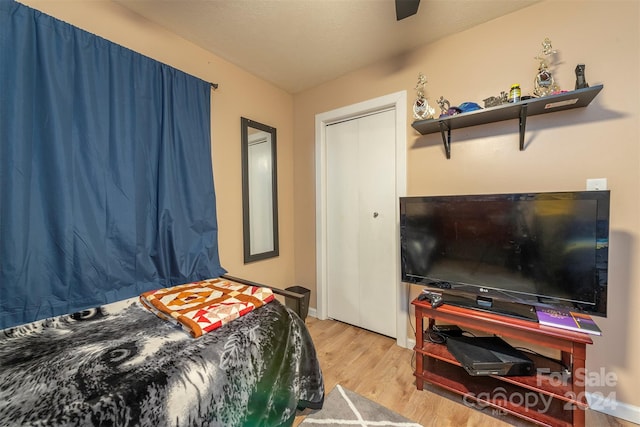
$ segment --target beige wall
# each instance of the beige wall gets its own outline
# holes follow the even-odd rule
[[[640,305],[640,270],[638,199],[640,192],[639,114],[640,78],[640,1],[550,0],[423,47],[398,58],[372,66],[303,93],[292,96],[110,2],[22,0],[27,5],[221,86],[212,96],[212,142],[222,263],[232,274],[285,287],[295,283],[315,290],[315,195],[314,122],[316,114],[401,90],[408,90],[411,105],[418,72],[424,72],[428,80],[426,91],[432,106],[442,94],[455,105],[465,101],[479,102],[518,81],[526,93],[531,91],[537,56],[543,37],[550,37],[562,60],[556,75],[563,89],[573,89],[575,64],[585,62],[587,81],[591,84],[603,83],[605,88],[588,108],[530,118],[527,124],[527,149],[520,153],[515,122],[505,122],[454,131],[451,161],[445,159],[439,134],[421,137],[408,127],[408,194],[459,194],[464,193],[572,190],[583,189],[587,178],[607,177],[612,194],[612,204],[609,317],[598,321],[604,332],[588,350],[588,365],[593,372],[603,368],[618,375],[617,385],[602,390],[637,408],[621,407],[638,417],[640,372],[640,338],[634,328],[640,321],[636,308]],[[240,119],[241,115],[278,128],[278,181],[281,257],[245,266],[242,261],[241,185],[240,168]],[[314,291],[311,306],[316,306]]]
[[[431,44],[389,61],[372,66],[294,96],[294,144],[296,283],[315,289],[314,122],[316,114],[401,90],[408,90],[411,105],[418,73],[423,72],[427,78],[426,93],[431,105],[442,95],[456,105],[466,101],[482,103],[483,99],[509,89],[511,83],[520,83],[524,94],[531,92],[542,40],[548,36],[560,55],[561,64],[557,67],[556,78],[562,89],[573,90],[575,82],[574,67],[579,63],[585,63],[587,82],[592,85],[603,83],[605,88],[587,108],[529,118],[527,122],[526,149],[521,153],[518,147],[517,120],[457,130],[452,133],[452,159],[446,160],[439,133],[421,137],[412,128],[408,128],[408,195],[419,195],[572,190],[585,189],[585,179],[606,177],[612,193],[609,292],[609,318],[597,320],[604,332],[588,350],[588,368],[593,372],[602,368],[619,376],[615,386],[599,388],[604,393],[636,407],[617,407],[640,419],[638,385],[640,381],[640,335],[635,328],[640,322],[637,308],[640,304],[639,194],[640,62],[640,1],[566,1],[554,0],[541,3]],[[588,390],[594,393],[598,388],[590,386]]]
[[[218,213],[220,255],[222,265],[233,275],[274,285],[283,288],[294,283],[293,218],[293,103],[291,95],[196,46],[110,1],[58,1],[26,0],[22,3],[90,32],[210,82],[219,83],[219,89],[212,92],[212,154]],[[240,121],[241,116],[269,125],[277,129],[280,257],[243,265],[242,227]]]

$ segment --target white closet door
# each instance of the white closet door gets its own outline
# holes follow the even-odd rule
[[[326,127],[327,177],[327,269],[328,317],[355,325],[360,325],[359,301],[360,295],[359,240],[358,208],[359,174],[358,154],[359,150],[358,121],[348,121]]]
[[[396,303],[395,274],[397,202],[395,176],[395,112],[391,110],[329,126],[326,130],[327,164],[327,281],[329,317],[393,337],[396,333]]]

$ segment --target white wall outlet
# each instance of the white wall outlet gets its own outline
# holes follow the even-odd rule
[[[590,191],[607,190],[607,179],[605,178],[598,178],[594,179],[587,179],[586,182],[586,189]]]

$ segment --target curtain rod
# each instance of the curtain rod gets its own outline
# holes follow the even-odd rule
[[[218,89],[219,85],[218,83],[210,83],[211,87],[214,91]]]

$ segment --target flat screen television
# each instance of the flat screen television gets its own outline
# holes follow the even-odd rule
[[[536,320],[535,306],[567,307],[573,310],[606,317],[610,191],[578,191],[570,192],[400,197],[401,282],[425,286],[442,293],[445,303],[498,312],[508,315]]]

